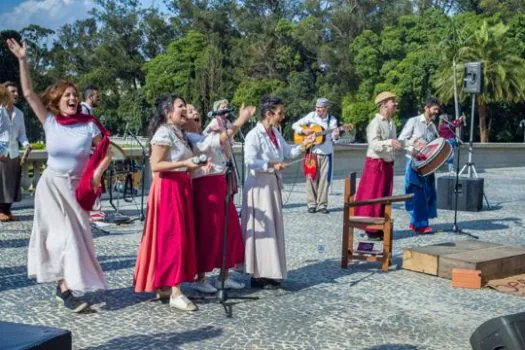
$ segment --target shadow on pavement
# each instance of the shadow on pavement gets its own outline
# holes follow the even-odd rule
[[[137,335],[115,338],[104,344],[99,346],[85,348],[86,350],[121,349],[177,349],[181,346],[188,343],[201,341],[207,339],[218,337],[222,335],[223,331],[219,328],[212,326],[208,326],[194,330],[181,332],[159,333],[148,335]]]

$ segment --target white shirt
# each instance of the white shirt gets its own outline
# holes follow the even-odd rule
[[[292,128],[297,133],[303,132],[301,126],[307,126],[311,124],[317,124],[321,126],[326,130],[332,130],[337,128],[337,120],[334,116],[328,115],[326,117],[322,118],[314,111],[308,114],[304,117],[293,123]],[[312,148],[312,152],[316,154],[329,155],[333,153],[333,131],[325,135],[325,142]]]
[[[231,128],[232,124],[228,119],[224,120],[220,117],[216,116],[215,118],[210,121],[210,122],[203,131],[202,134],[205,136],[212,132],[220,131],[224,131]]]
[[[200,167],[192,171],[191,178],[199,178],[205,176],[211,175],[224,174],[226,170],[226,164],[227,160],[221,147],[220,138],[220,133],[212,133],[205,136],[198,133],[186,133],[193,147],[194,153],[199,154],[205,154],[208,156],[208,160],[212,167],[208,172],[204,167]]]
[[[248,170],[249,175],[254,176],[258,172],[272,173],[276,171],[272,168],[268,168],[268,162],[279,162],[285,159],[294,158],[302,153],[302,149],[301,145],[289,145],[277,129],[273,128],[273,131],[277,139],[280,148],[276,148],[272,142],[262,123],[258,122],[256,126],[246,135],[245,142],[245,155],[244,153],[245,164]]]
[[[185,135],[182,131],[171,124],[165,123],[158,127],[150,142],[153,145],[169,146],[170,148],[169,152],[168,152],[166,161],[182,161],[192,157],[193,153],[189,145],[189,140],[185,139]],[[185,166],[177,169],[170,170],[173,171],[184,172],[188,170]]]
[[[405,145],[407,150],[406,157],[411,159],[414,146],[415,140],[420,139],[426,143],[428,143],[440,137],[437,129],[435,125],[432,121],[426,121],[424,114],[421,115],[410,118],[405,125],[401,132],[399,136],[399,140],[405,140]]]
[[[57,122],[55,116],[49,113],[44,123],[44,129],[46,141],[46,147],[48,155],[47,166],[51,169],[60,172],[80,176],[87,164],[89,159],[93,138],[100,135],[100,131],[96,125],[92,122],[69,125],[62,125]]]
[[[10,117],[6,107],[0,106],[0,141],[7,149],[7,155],[12,159],[13,159],[19,156],[19,142],[25,147],[29,144],[26,134],[26,131],[23,112],[14,106]]]
[[[373,159],[382,159],[387,162],[393,162],[395,159],[395,153],[392,144],[392,140],[396,138],[396,130],[392,119],[389,120],[385,117],[379,114],[376,114],[374,119],[371,120],[367,127],[367,137],[368,147],[366,156]]]
[[[85,102],[81,102],[81,112],[84,114],[93,115],[92,110],[93,112],[93,108],[86,103]]]

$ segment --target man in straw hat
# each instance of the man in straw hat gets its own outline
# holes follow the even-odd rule
[[[367,127],[367,137],[368,147],[364,167],[357,191],[356,196],[356,201],[388,196],[392,196],[393,186],[395,150],[403,148],[401,142],[396,139],[396,129],[392,118],[397,108],[396,95],[390,92],[386,91],[377,95],[375,99],[375,103],[379,111],[369,123]],[[379,204],[356,207],[355,215],[362,216],[379,217],[384,215],[384,205]],[[381,239],[384,232],[376,231],[366,231],[367,236],[371,239]]]
[[[309,135],[309,132],[303,130],[303,126],[309,126],[313,124],[319,125],[328,131],[333,130],[326,137],[323,143],[312,147],[305,156],[305,162],[306,187],[308,212],[311,213],[320,212],[325,214],[329,214],[328,205],[328,190],[330,182],[332,168],[333,140],[339,139],[340,133],[335,116],[329,115],[328,110],[330,104],[328,99],[324,98],[319,98],[316,102],[315,111],[311,112],[293,124],[292,127],[296,133]],[[308,168],[306,164],[311,164]],[[312,170],[310,172],[307,168]]]

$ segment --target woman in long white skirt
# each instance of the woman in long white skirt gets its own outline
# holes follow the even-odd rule
[[[286,255],[282,210],[282,205],[280,171],[286,168],[287,164],[282,161],[287,158],[292,158],[301,154],[305,150],[305,145],[289,146],[276,128],[284,118],[284,104],[281,99],[272,97],[263,97],[261,101],[260,109],[261,113],[259,123],[246,135],[245,152],[245,162],[248,172],[244,188],[242,211],[242,227],[245,244],[245,272],[252,275],[251,282],[252,287],[260,288],[271,287],[279,287],[282,280],[287,278]],[[312,142],[313,136],[306,139],[305,144]]]
[[[79,114],[79,91],[73,83],[66,81],[59,81],[47,88],[41,99],[33,90],[26,60],[26,47],[21,45],[13,39],[8,39],[7,43],[10,50],[19,59],[22,89],[25,97],[44,128],[48,155],[47,166],[38,183],[35,195],[35,211],[33,228],[29,244],[28,257],[28,275],[40,283],[57,282],[56,293],[57,301],[73,312],[80,312],[87,307],[88,303],[73,296],[72,290],[84,292],[106,288],[106,282],[101,268],[96,258],[89,220],[89,212],[81,207],[77,199],[75,191],[89,160],[91,148],[101,142],[101,129],[92,116]],[[109,152],[101,157],[101,161],[97,164],[90,182],[94,192],[100,187],[102,175],[111,160]]]

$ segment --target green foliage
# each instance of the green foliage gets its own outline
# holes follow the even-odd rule
[[[399,96],[399,117],[396,123],[415,115],[428,95],[438,94],[445,104],[451,104],[453,93],[453,63],[455,63],[461,103],[468,109],[469,103],[461,90],[464,62],[480,60],[485,63],[485,94],[480,98],[481,116],[486,119],[486,136],[493,131],[492,139],[498,141],[520,140],[515,123],[525,117],[522,105],[524,96],[525,20],[523,0],[425,0],[307,1],[225,0],[207,1],[165,0],[167,11],[163,13],[153,7],[143,9],[139,0],[95,0],[97,5],[87,18],[63,26],[54,32],[32,24],[21,32],[0,32],[0,81],[19,79],[17,62],[4,45],[6,36],[23,37],[30,47],[29,61],[35,90],[39,92],[58,79],[71,79],[82,88],[87,85],[97,85],[101,90],[101,104],[95,111],[113,134],[122,133],[125,126],[144,131],[152,112],[152,104],[156,98],[169,92],[179,93],[206,115],[213,101],[222,98],[232,98],[236,108],[243,103],[257,105],[261,95],[270,94],[282,97],[286,104],[285,134],[289,135],[289,124],[312,110],[316,97],[328,97],[332,103],[331,113],[357,125],[357,140],[364,141],[366,124],[376,111],[372,102],[377,92],[392,90]],[[23,103],[30,139],[43,139],[41,126]],[[490,124],[495,117],[501,122]]]
[[[283,83],[277,80],[245,80],[238,86],[231,102],[235,105],[242,105],[242,104],[258,106],[261,97],[267,95],[273,95],[276,90],[284,85]]]

